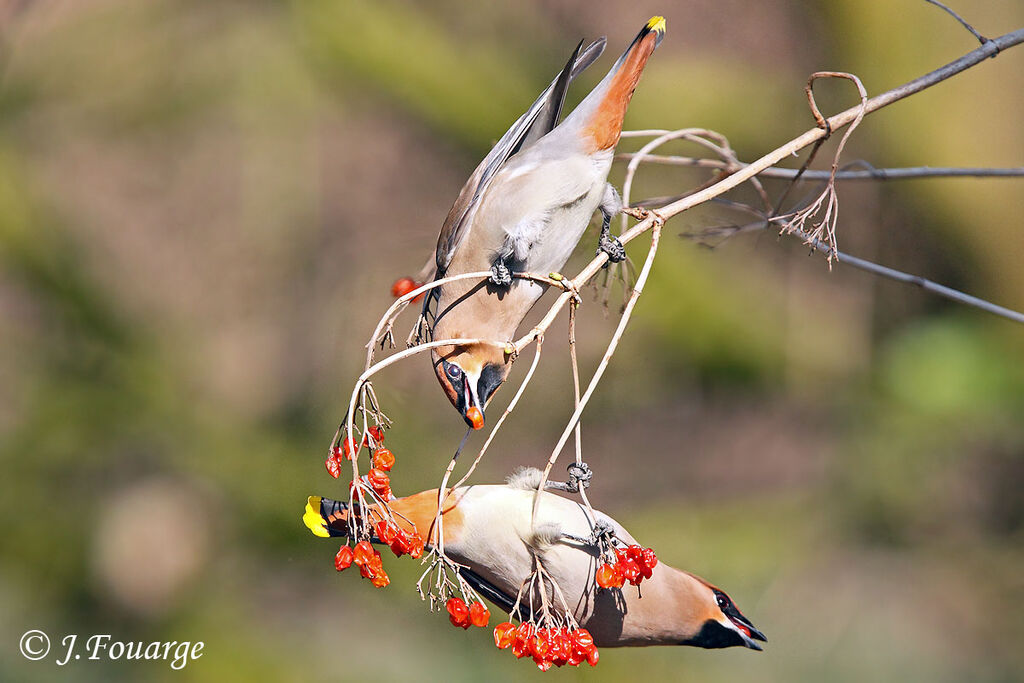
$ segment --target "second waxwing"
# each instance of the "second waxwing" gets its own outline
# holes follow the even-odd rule
[[[538,492],[542,474],[537,469],[523,469],[514,474],[505,485],[475,485],[452,490],[445,502],[443,514],[446,554],[464,567],[463,576],[483,596],[505,611],[511,610],[521,587],[533,570],[535,558],[542,562],[546,571],[556,581],[580,626],[588,629],[599,647],[660,645],[685,645],[706,648],[741,646],[760,651],[766,638],[739,610],[725,592],[697,576],[659,562],[640,590],[627,584],[620,589],[599,589],[594,578],[600,561],[598,547],[586,541],[599,529],[610,530],[623,544],[637,544],[632,535],[610,516],[595,510],[596,519],[592,522],[582,505],[548,491]],[[431,531],[439,497],[436,488],[389,502],[398,524],[410,533],[414,528],[426,538],[428,546],[434,541]],[[303,522],[318,537],[347,537],[350,511],[347,504],[319,497],[309,497]],[[537,515],[533,518],[534,500],[539,494]],[[551,600],[557,611],[560,602]]]

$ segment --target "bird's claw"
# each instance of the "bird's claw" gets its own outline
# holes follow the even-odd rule
[[[597,255],[603,252],[608,255],[608,259],[610,263],[620,263],[626,259],[626,251],[619,239],[613,236],[602,234],[598,246]]]
[[[592,471],[586,463],[572,463],[567,467],[568,477],[568,482],[560,482],[548,481],[545,486],[547,488],[573,493],[577,493],[582,489],[588,488],[593,475]]]
[[[489,280],[492,284],[503,287],[509,287],[512,283],[512,275],[510,270],[505,263],[501,261],[496,261],[490,269],[491,273]]]

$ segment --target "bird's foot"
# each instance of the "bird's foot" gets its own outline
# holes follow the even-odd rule
[[[610,263],[620,263],[626,259],[626,251],[619,239],[606,233],[602,233],[598,246],[597,254],[603,252],[607,254]]]
[[[497,260],[490,269],[491,273],[489,280],[492,284],[502,287],[509,287],[512,283],[512,273],[506,264],[502,260]]]
[[[587,464],[582,463],[572,463],[567,467],[568,477],[568,482],[563,482],[547,481],[545,488],[573,493],[577,493],[582,489],[588,489],[593,475],[592,471]]]

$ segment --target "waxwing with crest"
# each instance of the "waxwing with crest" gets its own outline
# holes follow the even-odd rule
[[[516,472],[505,485],[475,485],[452,490],[443,505],[444,547],[450,558],[464,567],[460,572],[479,594],[506,612],[511,610],[520,588],[533,570],[537,558],[559,586],[579,625],[589,630],[599,647],[663,645],[685,645],[711,649],[741,646],[760,651],[767,638],[745,617],[723,590],[690,573],[659,562],[640,590],[628,584],[619,589],[600,589],[594,577],[600,563],[598,549],[587,540],[603,528],[627,545],[637,542],[618,522],[597,510],[592,521],[582,505],[546,490],[538,492],[542,473],[530,467]],[[439,497],[436,489],[389,501],[398,525],[410,532],[415,529],[431,545],[434,540],[434,521]],[[303,522],[316,536],[345,538],[349,532],[349,504],[315,496],[308,499]],[[541,496],[534,516],[534,497]]]
[[[527,314],[546,289],[544,284],[513,277],[516,272],[544,275],[561,270],[579,242],[596,210],[604,216],[599,246],[615,262],[625,258],[624,248],[609,232],[610,220],[621,208],[620,196],[606,181],[629,102],[648,59],[665,35],[665,19],[653,16],[601,81],[561,123],[559,117],[569,83],[600,56],[606,43],[603,38],[584,48],[581,40],[560,74],[503,136],[466,182],[444,223],[437,242],[433,267],[428,263],[420,277],[433,269],[432,279],[490,270],[488,282],[465,280],[447,283],[432,290],[423,303],[432,339],[482,339],[492,343],[443,346],[431,350],[436,377],[450,401],[471,427],[482,428],[485,406],[508,375],[513,359],[505,353],[504,342],[511,340]]]

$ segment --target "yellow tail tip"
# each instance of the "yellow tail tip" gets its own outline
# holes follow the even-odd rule
[[[321,500],[321,496],[310,496],[307,501],[303,517],[303,522],[312,533],[319,537],[329,537],[329,533],[327,529],[327,525],[320,512]]]
[[[662,16],[654,16],[649,21],[645,27],[650,30],[661,33],[665,33],[666,29],[666,19]]]

